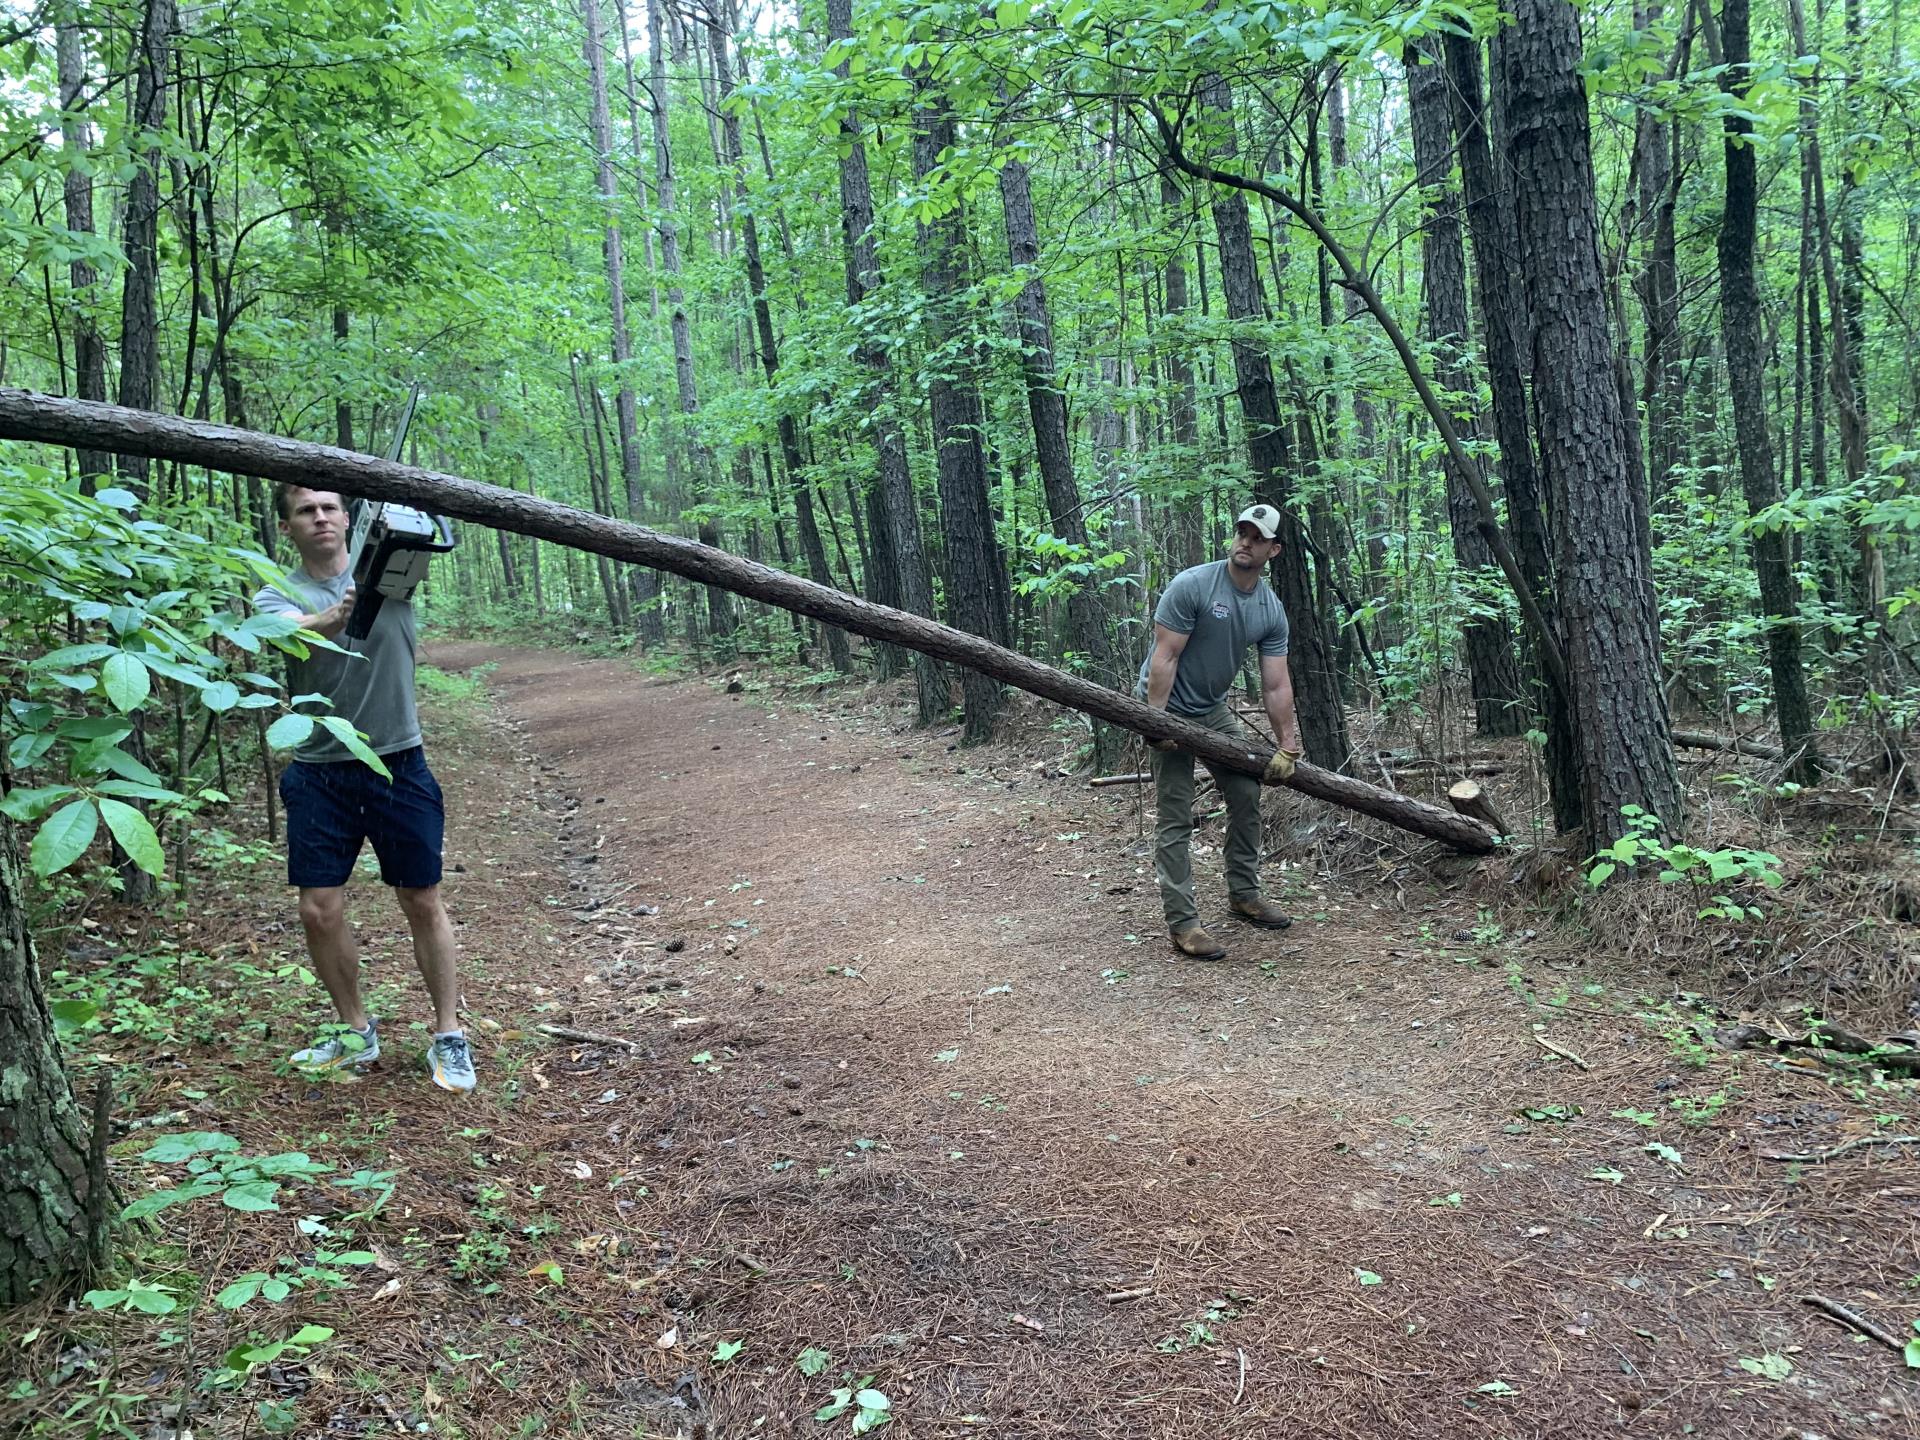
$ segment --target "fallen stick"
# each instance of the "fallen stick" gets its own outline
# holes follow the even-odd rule
[[[541,1024],[536,1027],[538,1031],[553,1038],[573,1042],[614,1046],[636,1051],[644,1048],[640,1043],[626,1038],[568,1027]]]
[[[1898,1336],[1846,1306],[1821,1295],[1809,1293],[1801,1297],[1803,1302],[1813,1306],[1849,1327],[1901,1353],[1905,1353],[1907,1343]]]
[[[1088,781],[1089,788],[1101,788],[1124,785],[1145,784],[1153,779],[1151,772],[1134,772],[1130,773],[1095,777]]]
[[[1899,1136],[1862,1136],[1820,1152],[1756,1152],[1761,1159],[1770,1161],[1800,1163],[1824,1163],[1856,1149],[1869,1147],[1920,1144],[1920,1135],[1903,1135]]]
[[[1779,761],[1784,759],[1784,753],[1780,747],[1736,737],[1724,737],[1708,733],[1675,730],[1671,732],[1673,742],[1677,747],[1735,753],[1752,757]]]
[[[1532,1037],[1539,1045],[1550,1053],[1567,1060],[1583,1071],[1592,1070],[1591,1064],[1580,1056],[1544,1036],[1536,1034]]]
[[[1273,751],[1217,732],[933,620],[870,602],[693,541],[460,477],[331,447],[117,406],[0,387],[0,437],[155,458],[404,504],[615,559],[659,569],[960,665],[1154,740],[1166,740],[1223,769],[1262,778]],[[1303,761],[1286,784],[1301,793],[1353,809],[1471,854],[1490,854],[1498,847],[1495,832],[1471,818]]]
[[[1150,1283],[1105,1293],[1104,1298],[1108,1303],[1118,1303],[1146,1297],[1153,1294],[1154,1288]]]
[[[1862,1059],[1890,1070],[1920,1073],[1920,1047],[1882,1045],[1828,1019],[1815,1018],[1804,1035],[1778,1035],[1757,1024],[1745,1023],[1725,1028],[1715,1037],[1732,1048],[1744,1048],[1760,1044],[1825,1051]]]

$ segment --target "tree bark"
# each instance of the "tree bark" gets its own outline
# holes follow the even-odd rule
[[[669,95],[663,39],[665,0],[648,0],[649,76],[655,158],[656,191],[662,263],[669,277],[667,297],[680,422],[671,441],[679,446],[702,501],[713,498],[717,485],[713,455],[693,428],[699,409],[689,318],[686,313],[676,206],[676,174],[669,132]],[[714,638],[724,644],[735,626],[731,606],[724,593],[708,592],[707,601]],[[718,536],[717,524],[710,520],[703,522]]]
[[[1672,753],[1650,566],[1631,491],[1601,265],[1578,13],[1563,0],[1515,0],[1516,23],[1503,49],[1508,151],[1523,274],[1534,323],[1534,398],[1539,418],[1541,460],[1551,488],[1556,580],[1587,836],[1598,849],[1626,833],[1623,807],[1638,806],[1671,829],[1681,822],[1683,797]]]
[[[733,89],[727,37],[717,15],[709,26],[722,116],[723,164],[731,169],[738,193],[742,243],[761,360],[771,398],[777,406],[777,431],[785,470],[793,493],[796,523],[802,552],[809,574],[819,584],[831,586],[833,582],[815,511],[812,485],[803,457],[797,424],[789,404],[778,397],[780,363],[768,296],[757,222],[741,170],[742,148],[739,116],[727,103]],[[846,675],[854,669],[845,632],[830,628],[826,632],[829,661],[835,671]]]
[[[92,1255],[88,1210],[88,1138],[64,1071],[26,917],[26,882],[13,822],[0,816],[0,1305],[23,1305],[47,1287],[68,1283],[87,1272]]]
[[[1090,554],[1091,550],[1072,461],[1065,400],[1056,372],[1052,329],[1044,284],[1038,271],[1039,243],[1027,167],[1011,158],[1001,167],[999,182],[1010,261],[1025,277],[1014,304],[1021,343],[1021,364],[1042,487],[1054,535]],[[1078,585],[1066,600],[1072,643],[1088,673],[1105,684],[1116,683],[1103,608],[1093,583]],[[1097,763],[1104,767],[1107,746],[1101,733],[1095,732]]]
[[[1427,194],[1422,235],[1423,276],[1429,336],[1436,349],[1436,379],[1452,396],[1459,423],[1466,435],[1478,440],[1480,422],[1474,398],[1476,385],[1468,367],[1469,323],[1464,255],[1458,216],[1458,196],[1448,180],[1453,158],[1447,80],[1437,36],[1408,49],[1405,62],[1418,180]],[[1514,637],[1504,615],[1496,612],[1471,618],[1462,626],[1479,735],[1491,737],[1519,735],[1528,727]],[[1477,577],[1494,567],[1493,553],[1477,529],[1478,513],[1466,479],[1449,453],[1442,456],[1453,551],[1461,573]]]
[[[965,221],[957,196],[948,210],[920,228],[924,284],[930,301],[928,405],[942,510],[947,610],[956,626],[999,644],[1010,638],[1010,587],[989,497],[983,444],[985,413],[979,390],[979,353],[971,321],[961,301],[968,282]],[[939,171],[941,155],[954,144],[955,124],[948,102],[920,76],[915,79],[913,173],[923,185]],[[999,684],[984,672],[970,669],[962,675],[965,742],[979,744],[992,736],[1003,698]]]
[[[1523,582],[1538,599],[1544,620],[1562,651],[1565,643],[1553,587],[1550,534],[1542,483],[1536,461],[1522,356],[1531,351],[1531,327],[1516,266],[1511,212],[1494,172],[1479,43],[1449,32],[1444,41],[1453,124],[1475,266],[1475,286],[1508,521]],[[1536,707],[1545,720],[1545,761],[1556,828],[1565,833],[1583,824],[1577,752],[1568,701],[1546,675],[1534,636],[1526,634]]]
[[[1229,318],[1237,325],[1231,349],[1258,499],[1274,506],[1283,517],[1279,537],[1283,547],[1272,568],[1291,629],[1289,660],[1302,736],[1308,756],[1321,766],[1345,768],[1350,750],[1333,647],[1329,644],[1309,575],[1305,534],[1292,508],[1291,481],[1292,465],[1267,347],[1247,337],[1249,329],[1269,319],[1254,256],[1248,205],[1241,190],[1224,187],[1215,193],[1212,209],[1219,246],[1222,288]],[[1215,76],[1203,83],[1202,99],[1219,131],[1212,152],[1229,162],[1237,152],[1230,88]]]
[[[851,596],[686,539],[486,484],[348,451],[202,422],[0,387],[0,438],[101,448],[307,485],[322,483],[347,495],[415,505],[460,520],[500,527],[568,547],[670,572],[863,634],[988,672],[996,679],[1154,739],[1172,739],[1202,759],[1250,776],[1263,776],[1273,751],[1264,746],[1252,747],[1077,676],[1072,676],[963,631]],[[1288,785],[1302,793],[1355,809],[1472,854],[1491,853],[1495,839],[1482,825],[1420,801],[1303,762]]]
[[[872,491],[876,523],[874,529],[877,593],[896,597],[899,608],[929,618],[934,614],[931,575],[923,542],[903,434],[894,406],[894,384],[889,354],[868,329],[861,330],[854,357],[868,380],[872,439],[876,454],[877,482]],[[839,118],[841,212],[848,306],[857,313],[881,283],[869,171],[858,113],[848,109]],[[918,722],[932,724],[949,709],[947,682],[934,658],[916,650],[913,655]],[[827,0],[829,42],[851,39],[851,0]],[[850,72],[844,60],[834,71],[844,84]],[[884,670],[888,651],[880,651]]]
[[[597,197],[603,211],[603,258],[609,294],[612,358],[616,373],[616,429],[627,512],[635,520],[642,514],[642,485],[638,447],[637,407],[631,372],[632,344],[626,311],[624,244],[617,213],[618,192],[613,162],[614,145],[605,64],[605,45],[599,0],[581,0],[584,22],[584,49],[591,94],[590,131],[594,150]]]
[[[66,168],[63,187],[66,226],[75,233],[94,236],[93,185],[85,160],[91,145],[91,126],[83,112],[86,84],[85,37],[76,19],[63,19],[56,26],[57,63],[61,111],[62,145],[76,160]],[[70,264],[75,392],[80,399],[103,401],[107,398],[105,371],[105,345],[94,316],[97,272],[88,260],[76,257]],[[111,473],[112,457],[94,450],[81,450],[77,455],[82,494],[93,494],[99,476]]]
[[[1718,240],[1722,325],[1743,495],[1750,515],[1756,516],[1781,500],[1769,433],[1763,384],[1766,360],[1754,255],[1758,208],[1758,189],[1752,123],[1741,110],[1751,85],[1750,0],[1724,0],[1719,23],[1726,69],[1721,84],[1735,106],[1724,117],[1725,206]],[[1785,750],[1796,757],[1788,773],[1802,785],[1818,781],[1817,754],[1801,650],[1798,583],[1792,570],[1789,529],[1778,525],[1752,530],[1747,537],[1764,613],[1775,712]]]
[[[157,254],[160,161],[159,138],[165,127],[169,54],[176,24],[175,0],[147,0],[132,62],[136,71],[132,124],[141,137],[125,197],[122,225],[122,245],[128,261],[122,289],[121,363],[118,393],[119,404],[139,409],[152,409],[158,381]],[[120,473],[130,489],[144,500],[148,487],[148,464],[135,455],[121,460]]]

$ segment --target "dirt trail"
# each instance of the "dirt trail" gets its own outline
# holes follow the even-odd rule
[[[1844,1165],[1792,1169],[1755,1154],[1832,1143],[1823,1079],[1754,1062],[1683,1063],[1690,1052],[1628,1017],[1644,982],[1500,937],[1458,896],[1413,897],[1410,911],[1290,870],[1274,888],[1301,921],[1279,936],[1222,923],[1233,958],[1207,967],[1168,952],[1134,802],[1038,775],[1009,750],[953,750],[952,737],[907,732],[876,693],[830,702],[658,680],[614,661],[442,642],[431,656],[444,669],[494,665],[488,685],[580,805],[563,834],[586,892],[661,907],[645,933],[685,950],[555,951],[553,971],[522,961],[564,1004],[538,1017],[631,1036],[648,1050],[628,1095],[594,1112],[595,1066],[575,1083],[581,1114],[656,1167],[646,1198],[611,1219],[656,1235],[652,1323],[682,1327],[681,1350],[634,1354],[632,1379],[599,1389],[593,1430],[668,1434],[704,1409],[716,1435],[807,1433],[842,1368],[891,1396],[897,1434],[1034,1436],[1772,1434],[1920,1434],[1899,1356],[1855,1340],[1801,1303],[1802,1292],[1878,1296],[1891,1324],[1910,1319],[1914,1197],[1912,1164],[1862,1151]],[[1203,911],[1224,922],[1217,856],[1200,857]],[[806,1380],[791,1362],[808,1345],[832,1352],[832,1369]],[[745,1342],[731,1364],[705,1363],[715,1337]],[[1537,1031],[1589,1063],[1582,1071],[1537,1044]]]

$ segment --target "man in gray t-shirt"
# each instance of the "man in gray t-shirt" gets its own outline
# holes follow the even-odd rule
[[[290,1057],[301,1068],[365,1067],[380,1057],[379,1031],[361,996],[359,951],[345,916],[345,888],[364,842],[372,842],[384,882],[393,887],[411,932],[415,957],[436,1012],[428,1057],[432,1079],[443,1088],[465,1092],[476,1084],[472,1055],[458,1017],[457,947],[440,893],[445,801],[425,759],[415,702],[416,629],[411,601],[386,598],[365,640],[344,634],[356,600],[347,551],[348,519],[344,498],[335,492],[280,485],[274,488],[281,530],[300,554],[301,564],[278,584],[265,586],[253,597],[256,609],[289,617],[338,648],[311,647],[306,659],[288,659],[292,695],[320,694],[362,737],[390,773],[384,776],[355,756],[323,726],[316,726],[280,779],[287,824],[289,882],[299,890],[299,910],[315,972],[325,986],[345,1029]]]
[[[1289,628],[1283,605],[1262,577],[1267,564],[1279,551],[1280,512],[1259,503],[1241,513],[1227,559],[1190,568],[1169,582],[1155,612],[1154,645],[1140,670],[1137,693],[1151,705],[1229,735],[1246,733],[1227,700],[1249,647],[1257,647],[1265,711],[1281,748],[1271,767],[1276,779],[1285,779],[1302,750],[1288,664]],[[1182,953],[1198,959],[1223,959],[1225,951],[1200,924],[1193,886],[1190,849],[1194,756],[1169,743],[1155,743],[1152,760],[1157,795],[1156,874],[1173,945]],[[1270,929],[1285,929],[1291,919],[1261,895],[1261,781],[1208,765],[1227,801],[1228,825],[1224,856],[1231,911],[1251,924]]]

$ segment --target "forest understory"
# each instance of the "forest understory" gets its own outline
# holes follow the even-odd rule
[[[1904,1358],[1817,1308],[1829,1300],[1904,1340],[1920,1320],[1915,1081],[1839,1055],[1743,1046],[1742,1024],[1788,1032],[1809,1003],[1860,1029],[1885,1028],[1905,1006],[1888,982],[1914,972],[1905,927],[1869,920],[1851,937],[1781,893],[1775,925],[1566,907],[1570,885],[1387,843],[1293,796],[1271,799],[1271,887],[1299,919],[1281,935],[1222,924],[1233,954],[1218,966],[1176,959],[1163,940],[1142,793],[1065,772],[1050,712],[1023,712],[1008,741],[960,749],[958,729],[916,730],[902,690],[798,683],[757,670],[660,675],[618,658],[436,641],[428,742],[449,798],[448,883],[483,1084],[463,1101],[431,1089],[404,1036],[425,1011],[395,910],[368,876],[352,892],[389,1050],[365,1080],[318,1084],[273,1064],[321,1018],[324,1001],[279,968],[303,956],[274,858],[197,878],[191,918],[175,924],[103,908],[43,945],[50,995],[99,997],[102,1026],[68,1050],[79,1093],[102,1063],[121,1075],[113,1169],[127,1201],[181,1181],[181,1164],[143,1159],[158,1132],[231,1134],[245,1156],[300,1154],[331,1171],[287,1176],[274,1211],[179,1206],[126,1235],[128,1276],[195,1300],[164,1320],[45,1304],[9,1317],[10,1392],[0,1427],[29,1434],[833,1435],[889,1419],[892,1434],[1036,1436],[1883,1435],[1920,1427]],[[306,1275],[272,1320],[214,1298],[242,1277]],[[305,1325],[331,1333],[257,1364],[232,1352]],[[1226,921],[1215,854],[1197,863],[1208,922]],[[1761,936],[1794,930],[1828,941],[1798,960]],[[1832,842],[1823,896],[1847,874],[1852,842]]]

